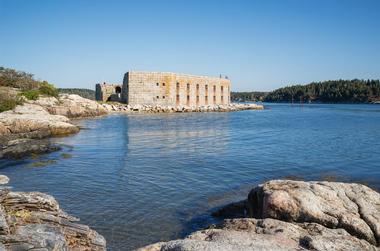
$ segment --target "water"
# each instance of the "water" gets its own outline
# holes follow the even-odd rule
[[[15,190],[46,192],[56,197],[63,209],[76,216],[106,237],[109,250],[129,250],[149,243],[181,237],[190,232],[214,222],[209,213],[216,207],[245,197],[252,186],[265,180],[293,176],[307,180],[318,179],[336,179],[346,181],[359,181],[380,189],[380,105],[308,105],[268,104],[266,110],[224,113],[163,114],[153,115],[115,115],[79,122],[84,129],[77,135],[53,140],[66,145],[62,151],[42,156],[40,159],[0,162],[1,173],[8,175]],[[53,159],[58,161],[46,167],[31,167],[34,162]]]

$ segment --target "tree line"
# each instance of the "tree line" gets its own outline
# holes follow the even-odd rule
[[[265,98],[267,94],[267,92],[231,92],[231,94],[230,96],[232,101],[244,102],[249,101],[264,101]]]
[[[380,80],[366,80],[354,79],[352,80],[334,80],[319,82],[315,82],[305,85],[294,85],[280,88],[270,92],[231,92],[231,100],[244,102],[247,101],[282,102],[296,102],[307,103],[311,102],[330,103],[363,103],[380,102]]]
[[[95,100],[95,91],[90,89],[78,88],[58,88],[59,93],[76,94],[84,98],[90,99],[91,100]]]
[[[368,103],[378,101],[380,100],[380,80],[364,80],[354,79],[352,80],[334,80],[319,82],[314,82],[307,85],[295,85],[277,89],[267,94],[264,101],[269,102],[315,102],[338,103]]]

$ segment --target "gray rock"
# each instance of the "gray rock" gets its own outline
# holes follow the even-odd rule
[[[358,184],[331,182],[309,182],[285,180],[275,180],[264,183],[251,191],[248,197],[248,206],[250,210],[250,216],[257,218],[272,218],[294,222],[315,222],[330,228],[342,228],[351,234],[359,238],[364,239],[375,245],[379,244],[380,232],[380,194],[369,188],[363,185]]]
[[[201,250],[218,251],[271,250],[275,251],[280,250],[313,250],[317,251],[344,250],[380,250],[364,240],[358,239],[352,236],[343,229],[330,229],[316,223],[307,223],[303,224],[297,223],[290,223],[272,219],[265,219],[261,220],[255,219],[235,219],[233,220],[227,220],[221,225],[213,229],[209,229],[196,232],[190,235],[184,239],[158,243],[137,250],[140,251],[190,251]]]
[[[4,250],[74,250],[83,251],[88,250],[101,251],[106,250],[106,242],[104,238],[96,232],[87,226],[76,223],[77,219],[69,215],[61,210],[56,200],[51,196],[46,194],[35,192],[13,192],[2,189],[0,199],[0,242]]]
[[[26,224],[28,225],[18,227],[14,235],[15,239],[23,240],[33,249],[39,249],[43,248],[47,250],[68,250],[68,246],[65,237],[60,228],[55,226],[44,224]]]

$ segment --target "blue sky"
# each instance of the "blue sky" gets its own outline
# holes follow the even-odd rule
[[[215,76],[221,74],[228,75],[233,82],[233,91],[270,90],[286,85],[333,79],[380,78],[380,0],[265,0],[260,1],[248,0],[193,0],[155,0],[115,1],[81,0],[0,0],[0,65],[34,73],[38,79],[47,80],[60,87],[74,87],[93,88],[96,82],[122,82],[123,74],[129,70],[166,71]]]

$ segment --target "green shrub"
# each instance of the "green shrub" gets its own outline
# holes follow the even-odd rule
[[[22,101],[18,98],[0,97],[0,112],[2,112],[14,109],[16,106],[22,104]]]
[[[46,81],[42,81],[44,82],[41,82],[38,89],[40,93],[49,96],[58,97],[58,90],[53,86],[55,85],[50,84]]]
[[[21,92],[21,95],[25,97],[30,100],[37,100],[40,94],[40,91],[38,90],[29,90]]]

